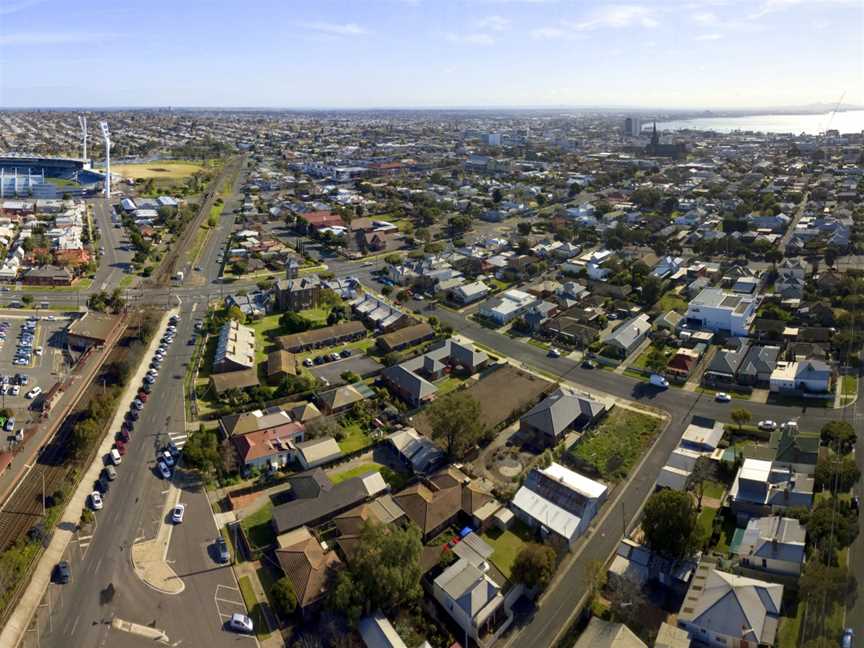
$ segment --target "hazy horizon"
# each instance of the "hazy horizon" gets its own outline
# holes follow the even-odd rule
[[[578,4],[561,0],[371,0],[361,3],[337,0],[308,3],[253,0],[243,4],[153,0],[144,11],[117,3],[89,11],[54,0],[10,0],[0,8],[0,106],[7,108],[101,107],[105,108],[248,108],[298,110],[441,109],[556,109],[604,107],[617,110],[754,110],[824,104],[828,110],[838,103],[864,105],[864,5],[858,0],[722,0],[617,3],[593,1]]]

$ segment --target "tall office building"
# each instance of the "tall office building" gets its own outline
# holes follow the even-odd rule
[[[640,118],[636,117],[627,117],[624,122],[624,135],[629,136],[635,137],[641,134],[642,123]]]

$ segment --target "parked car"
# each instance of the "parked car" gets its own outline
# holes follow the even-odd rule
[[[722,403],[727,403],[731,401],[732,397],[728,393],[722,392],[715,393],[714,401]]]
[[[14,417],[10,417],[6,422],[4,426],[4,430],[7,432],[13,432],[16,421]]]
[[[157,463],[157,469],[162,478],[167,479],[171,479],[171,472],[169,468],[161,461]]]
[[[307,367],[310,367],[314,365],[314,363],[312,359],[307,357],[303,361],[303,365]]]
[[[216,554],[218,561],[222,563],[226,563],[230,561],[230,556],[227,544],[223,536],[220,535],[216,538],[215,543],[215,548]]]
[[[853,648],[854,638],[854,632],[851,627],[844,630],[841,640],[841,648]]]
[[[27,398],[32,400],[39,396],[42,392],[42,389],[37,386],[33,388],[26,394]]]
[[[351,356],[352,354],[352,350],[350,349],[344,349],[340,352],[340,356],[343,358],[347,358]]]
[[[173,523],[178,524],[182,523],[185,513],[185,504],[179,503],[173,509],[171,518]]]
[[[117,474],[116,470],[113,466],[109,465],[103,468],[101,476],[105,478],[109,481],[113,481],[117,478]]]
[[[561,353],[557,348],[554,347],[550,348],[547,355],[552,358],[559,358],[561,355]]]
[[[769,431],[774,431],[777,427],[777,423],[772,420],[760,420],[757,425],[759,429]]]
[[[69,583],[71,576],[71,571],[67,561],[63,560],[56,564],[54,570],[54,582],[60,584],[65,584]]]
[[[90,495],[90,502],[92,510],[101,510],[103,507],[103,501],[101,495],[98,491],[93,491]]]
[[[122,441],[124,443],[128,443],[130,439],[129,431],[122,429],[114,436],[118,441]]]
[[[657,387],[665,389],[669,387],[669,383],[666,378],[657,374],[652,374],[649,379],[650,384]]]
[[[251,618],[240,613],[234,613],[229,620],[229,627],[236,632],[246,633],[251,634],[254,630],[254,626]]]
[[[159,456],[159,460],[165,463],[169,467],[173,467],[175,463],[174,457],[170,451],[166,450],[161,452]]]
[[[144,404],[141,400],[136,398],[132,403],[132,407],[137,410],[142,410]]]

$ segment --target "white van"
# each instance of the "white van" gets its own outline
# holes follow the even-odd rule
[[[118,465],[122,462],[122,458],[119,452],[115,447],[110,452],[110,458],[113,465]]]

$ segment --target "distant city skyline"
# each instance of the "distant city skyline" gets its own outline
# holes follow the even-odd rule
[[[253,0],[243,3],[156,0],[139,9],[119,3],[106,6],[71,5],[52,0],[9,0],[0,7],[0,107],[235,107],[294,108],[605,107],[619,109],[756,109],[823,104],[830,110],[841,98],[844,105],[864,105],[864,5],[858,0],[720,0],[621,3],[554,0],[372,0],[361,2],[325,0],[313,3]]]

